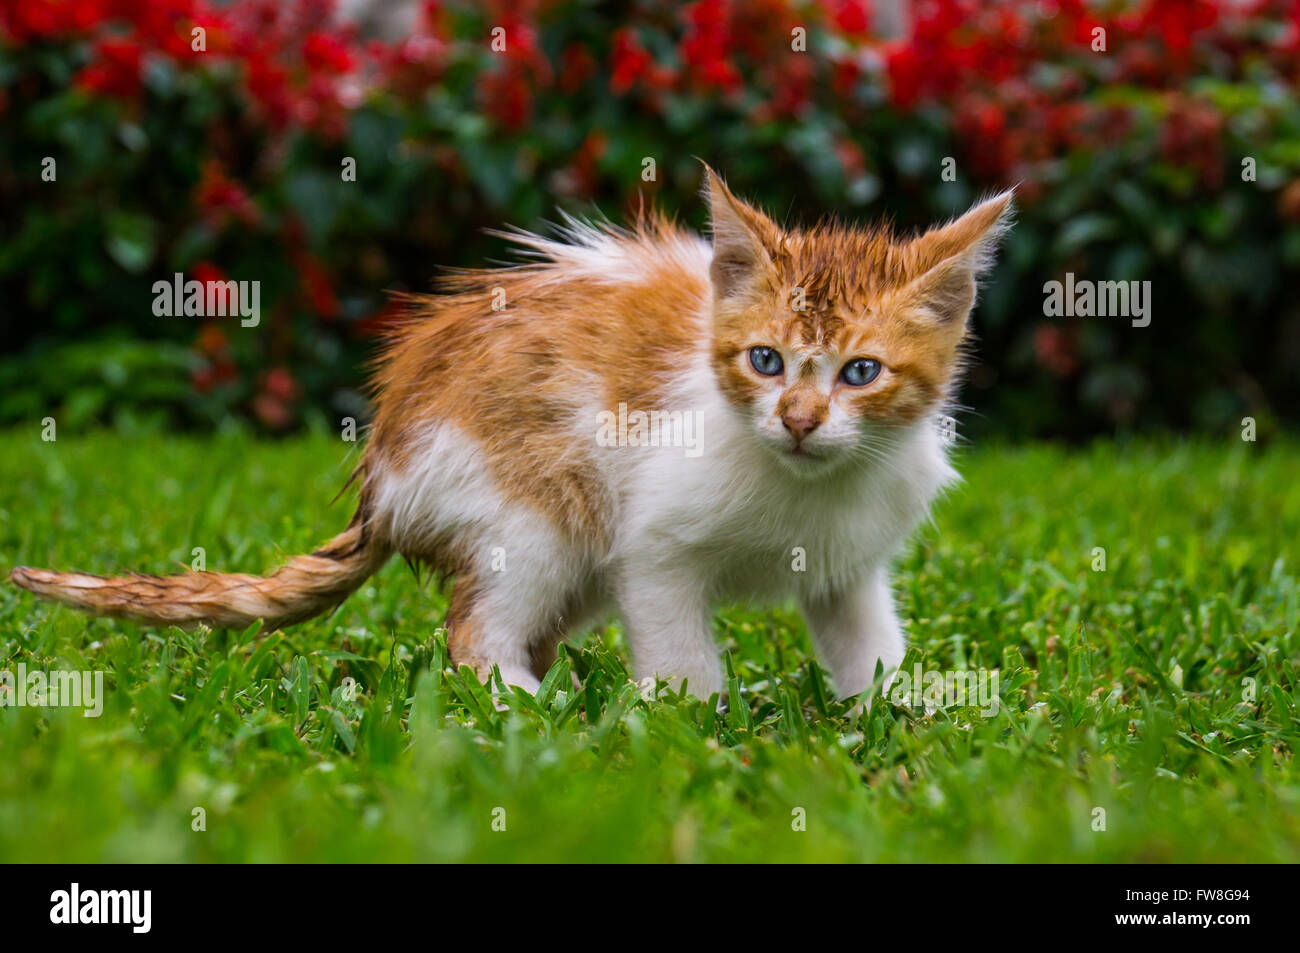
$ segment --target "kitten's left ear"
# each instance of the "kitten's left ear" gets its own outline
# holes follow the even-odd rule
[[[910,279],[900,295],[944,325],[963,327],[975,301],[978,280],[992,264],[998,241],[1010,226],[1013,191],[1008,190],[975,206],[959,218],[945,225],[934,228],[909,242],[903,249]]]

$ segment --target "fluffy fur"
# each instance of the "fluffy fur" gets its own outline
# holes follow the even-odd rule
[[[199,573],[109,578],[18,568],[10,577],[26,589],[80,608],[149,623],[242,626],[260,617],[270,629],[300,621],[340,603],[395,552],[454,578],[448,624],[452,658],[487,674],[495,664],[507,682],[535,690],[561,639],[617,611],[625,623],[636,675],[666,677],[704,697],[721,688],[721,672],[710,629],[711,607],[723,602],[797,598],[841,694],[869,688],[877,662],[896,668],[905,644],[891,601],[888,564],[944,485],[954,479],[934,419],[953,392],[976,283],[1008,218],[1010,194],[989,199],[955,221],[913,238],[837,225],[787,230],[736,197],[707,169],[712,244],[652,213],[628,230],[569,221],[556,239],[509,233],[535,259],[513,268],[459,273],[444,294],[412,299],[410,319],[387,342],[375,379],[376,413],[362,467],[360,505],[347,531],[314,555],[299,557],[270,577]],[[694,415],[702,442],[696,456],[677,446],[597,439],[601,425],[620,409]],[[851,386],[840,373],[856,357],[879,361],[879,375],[867,386]],[[754,347],[774,349],[785,365],[778,375],[761,375],[749,358]]]

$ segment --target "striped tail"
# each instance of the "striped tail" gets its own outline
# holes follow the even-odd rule
[[[308,619],[335,608],[384,564],[392,553],[390,545],[375,538],[359,517],[347,529],[313,554],[297,556],[269,577],[200,571],[167,576],[136,574],[112,578],[21,567],[11,570],[10,581],[40,596],[92,613],[128,619],[146,625],[207,626],[242,629],[261,619],[267,632]]]

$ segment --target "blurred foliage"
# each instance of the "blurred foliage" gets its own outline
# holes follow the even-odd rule
[[[985,191],[1017,184],[1021,212],[977,315],[965,431],[1075,437],[1129,427],[1234,428],[1249,413],[1263,430],[1297,420],[1300,386],[1300,114],[1300,2],[1271,0],[1223,8],[1194,0],[1133,3],[916,1],[905,38],[881,40],[867,4],[853,0],[704,0],[675,7],[643,2],[422,3],[417,27],[395,42],[367,40],[336,20],[330,0],[134,3],[117,0],[67,0],[0,6],[0,423],[56,418],[209,427],[243,416],[272,431],[366,412],[359,390],[372,336],[394,317],[384,292],[430,290],[437,267],[475,265],[510,254],[481,229],[507,223],[539,228],[560,209],[617,218],[652,200],[702,227],[697,155],[719,168],[737,191],[793,222],[831,213],[863,221],[888,216],[907,230],[956,214]],[[1151,280],[1152,325],[1137,329],[1121,318],[1045,318],[1043,284],[1069,273],[1092,280]],[[262,320],[254,329],[232,318],[156,317],[152,285],[179,272],[187,278],[261,281]]]

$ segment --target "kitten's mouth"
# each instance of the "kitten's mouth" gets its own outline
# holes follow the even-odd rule
[[[796,445],[788,452],[792,456],[799,457],[811,460],[821,460],[821,455],[811,451],[801,445]]]

